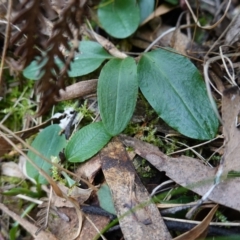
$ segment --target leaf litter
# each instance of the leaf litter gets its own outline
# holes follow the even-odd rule
[[[99,205],[95,192],[98,184],[107,183],[111,192],[113,202],[124,239],[173,239],[175,232],[166,227],[167,222],[159,211],[149,188],[152,183],[156,187],[157,183],[153,182],[144,186],[136,172],[125,148],[122,143],[129,147],[133,148],[135,153],[150,162],[159,172],[160,177],[164,171],[168,178],[176,184],[192,191],[202,197],[196,201],[191,200],[178,207],[183,207],[189,204],[190,212],[194,210],[194,203],[200,213],[204,212],[200,205],[207,200],[220,204],[219,208],[240,211],[239,197],[240,192],[238,175],[240,171],[240,165],[238,157],[240,114],[240,94],[237,86],[233,87],[228,82],[236,86],[239,79],[238,54],[231,54],[232,47],[238,49],[240,17],[233,17],[231,22],[226,14],[231,2],[227,2],[218,21],[209,22],[210,26],[202,27],[193,11],[194,4],[180,2],[180,6],[184,9],[184,4],[188,7],[195,23],[200,27],[196,32],[196,41],[203,36],[200,28],[205,29],[223,28],[225,23],[226,27],[220,36],[213,32],[212,46],[206,54],[203,45],[195,43],[189,31],[181,31],[188,26],[192,27],[189,20],[190,14],[186,18],[187,24],[183,25],[178,22],[175,27],[167,26],[167,30],[163,30],[164,26],[160,23],[158,16],[167,22],[164,16],[176,10],[174,5],[156,5],[156,10],[141,24],[136,33],[130,27],[127,34],[133,34],[129,42],[135,47],[141,48],[146,51],[157,46],[163,46],[172,47],[183,54],[190,53],[200,59],[204,55],[203,64],[210,60],[212,68],[208,68],[212,88],[210,93],[218,105],[222,105],[221,113],[223,126],[218,131],[224,135],[224,142],[212,143],[196,149],[195,154],[204,160],[204,155],[209,156],[209,151],[218,151],[219,146],[223,144],[223,154],[219,154],[221,161],[213,163],[214,167],[201,161],[191,153],[186,156],[179,152],[170,157],[166,154],[166,146],[170,146],[166,136],[177,139],[176,145],[182,140],[191,145],[191,140],[185,138],[172,130],[156,131],[151,135],[145,124],[153,124],[155,128],[159,123],[154,122],[149,113],[143,113],[138,130],[128,136],[122,135],[118,138],[113,138],[101,152],[83,165],[77,166],[74,170],[80,179],[83,174],[93,185],[89,184],[85,190],[74,185],[73,189],[65,187],[69,191],[69,195],[54,182],[49,176],[45,176],[59,197],[64,197],[63,201],[58,202],[55,206],[59,215],[52,215],[52,223],[48,225],[50,232],[42,230],[37,237],[35,235],[37,228],[29,221],[19,218],[21,211],[16,214],[0,203],[1,210],[17,221],[33,236],[39,239],[93,239],[110,222],[111,217],[84,213],[79,209],[79,204],[88,206],[92,204]],[[97,80],[90,80],[98,76],[90,76],[89,80],[74,83],[65,89],[57,84],[53,94],[55,99],[44,105],[42,102],[42,113],[47,111],[52,102],[59,102],[85,96],[96,92]],[[106,58],[117,57],[124,59],[129,55],[130,49],[124,51],[120,41],[112,38],[113,43],[107,40],[110,36],[94,32],[90,27],[82,26],[87,36],[98,41],[102,47],[108,51],[96,65],[95,70]],[[214,218],[218,206],[212,204],[209,213],[205,215],[197,226],[174,239],[189,239],[206,238],[209,224]],[[15,138],[11,143],[6,141],[5,134],[1,133],[0,144],[1,160],[2,176],[13,176],[7,168],[6,159],[3,155],[9,151],[11,146],[18,142]],[[16,134],[24,139],[34,134],[52,122],[52,118],[42,125],[37,125]],[[211,61],[212,51],[218,52],[218,48],[225,37],[225,45],[231,45],[220,50],[220,57]],[[213,65],[217,65],[222,72],[227,71],[226,78],[234,78],[227,81],[213,72]],[[107,25],[100,15],[101,20],[109,35],[120,37],[116,29],[107,29]],[[163,192],[167,193],[165,201],[175,200],[171,193],[172,185]],[[63,76],[68,69],[69,61],[60,77],[59,81],[63,84]],[[112,3],[106,7],[102,6],[100,14],[107,14],[106,10],[110,7]],[[43,79],[44,89],[52,84]],[[180,198],[191,196],[190,192],[180,195]],[[56,8],[60,13],[62,6],[56,4]],[[33,53],[31,52],[26,58],[28,63]],[[94,121],[100,121],[97,113],[94,117]],[[164,143],[156,139],[163,135]],[[62,56],[58,49],[54,46],[53,50]],[[221,63],[220,58],[227,60],[225,65]],[[22,173],[15,174],[24,180]],[[71,194],[74,190],[78,189],[77,195]],[[138,21],[138,17],[134,18],[134,25]],[[52,69],[48,70],[48,75],[52,75]],[[28,202],[36,201],[29,197]],[[74,7],[77,1],[71,1]],[[54,56],[49,51],[50,59]],[[198,213],[191,217],[198,218]],[[204,4],[200,5],[205,12]],[[145,142],[138,139],[149,139]],[[175,146],[174,151],[180,150]],[[69,217],[70,223],[65,222]],[[72,51],[69,58],[73,58]],[[216,93],[220,93],[222,100]],[[125,8],[124,3],[120,8]],[[83,23],[81,18],[78,23]],[[199,69],[202,68],[195,62]],[[95,165],[90,166],[95,160]],[[37,42],[37,46],[43,45]],[[153,114],[153,118],[159,117]],[[40,175],[44,172],[39,170]],[[75,180],[79,179],[75,175]],[[68,216],[65,220],[63,216]],[[77,144],[74,150],[78,148]],[[211,77],[215,74],[215,78]]]

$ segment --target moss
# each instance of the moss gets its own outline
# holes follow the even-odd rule
[[[36,105],[33,101],[29,100],[31,99],[31,94],[34,88],[34,81],[26,80],[25,79],[23,84],[22,82],[22,87],[17,80],[9,77],[8,81],[7,79],[7,84],[8,84],[10,88],[9,89],[0,103],[0,118],[2,119],[6,118],[7,121],[4,122],[5,126],[14,131],[18,131],[21,130],[23,125],[24,125],[23,121],[26,117],[26,113],[33,115],[35,112]]]
[[[63,178],[61,176],[57,167],[53,166],[52,167],[52,176],[53,180],[61,183],[64,185],[66,184],[66,180]],[[60,160],[56,157],[51,156],[51,160],[54,164],[55,163],[59,164]]]
[[[142,159],[139,157],[138,157],[133,160],[133,162],[134,166],[137,172],[139,177],[144,181],[142,182],[146,182],[150,179],[154,177],[155,177],[158,172],[158,171],[149,164],[147,160],[143,159]]]
[[[221,222],[225,223],[228,222],[227,217],[222,214],[218,209],[215,214],[216,218]]]

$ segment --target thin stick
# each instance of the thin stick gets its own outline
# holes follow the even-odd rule
[[[213,108],[213,110],[221,123],[223,123],[221,118],[219,114],[213,98],[212,96],[210,87],[211,81],[208,74],[209,65],[214,62],[222,58],[220,57],[222,56],[215,56],[217,57],[213,57],[209,59],[208,59],[204,65],[204,75],[207,91],[209,99]],[[225,54],[225,57],[235,57],[240,56],[240,53],[234,53],[230,54]],[[221,92],[220,94],[222,95]]]
[[[200,147],[216,140],[220,138],[222,138],[224,137],[220,135],[215,138],[207,141],[200,144],[194,145],[195,146],[190,146],[184,149],[178,150],[168,154],[168,156],[178,153],[182,152],[196,148]]]
[[[211,51],[217,44],[220,40],[227,32],[230,28],[235,22],[238,16],[239,18],[239,15],[237,14],[235,15],[237,16],[235,16],[227,27],[222,33],[219,37],[213,44],[208,51],[204,57],[205,60]]]
[[[3,67],[4,66],[5,58],[6,54],[9,41],[9,37],[11,26],[10,22],[12,6],[12,0],[9,0],[8,3],[8,8],[7,15],[8,21],[5,32],[5,38],[4,47],[3,49],[1,62],[0,69],[0,87],[2,84]]]
[[[198,27],[200,28],[209,30],[214,28],[219,24],[222,22],[226,15],[228,10],[229,10],[230,4],[231,4],[231,0],[229,0],[225,11],[222,17],[214,24],[210,26],[203,26],[199,23],[198,19],[194,13],[188,1],[189,0],[185,0],[185,2],[190,12],[191,13],[194,20]]]
[[[176,29],[176,27],[172,27],[174,28],[171,28],[164,32],[159,36],[146,48],[144,52],[148,52],[156,43],[166,35],[170,33],[175,31]],[[181,29],[182,29],[191,27],[196,26],[192,24],[190,25],[183,25],[178,28]]]

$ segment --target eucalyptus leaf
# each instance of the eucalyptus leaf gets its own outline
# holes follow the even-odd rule
[[[213,110],[207,94],[204,81],[199,71],[190,60],[176,53],[161,49],[160,49],[144,54],[140,59],[138,67],[138,75],[140,88],[145,97],[162,119],[172,127],[184,135],[196,139],[204,140],[214,138],[217,132],[219,123],[217,118]]]
[[[153,12],[155,3],[155,0],[140,0],[136,1],[138,2],[140,10],[140,22],[142,22]]]
[[[66,146],[66,140],[64,136],[60,136],[59,134],[61,130],[61,128],[56,124],[47,127],[39,133],[32,143],[31,146],[39,152],[44,156],[49,159],[53,156],[58,156],[60,151]],[[28,151],[27,157],[28,156],[37,165],[47,173],[47,174],[51,175],[51,169],[52,165],[47,162],[31,151]],[[38,183],[41,184],[46,184],[47,180],[40,174],[38,170],[33,167],[29,162],[26,162],[26,169],[25,169],[28,176],[29,177],[33,179]]]
[[[65,151],[65,155],[69,162],[83,162],[93,156],[107,144],[111,138],[111,137],[106,131],[104,127],[102,122],[98,122],[96,123],[92,123],[86,126],[81,129],[76,133],[74,135],[70,140],[67,145]]]
[[[116,215],[116,211],[114,205],[111,192],[107,184],[103,184],[100,188],[97,193],[100,206],[105,210],[111,213],[112,214]]]
[[[117,135],[123,131],[127,125],[133,114],[135,108],[137,97],[138,92],[137,69],[136,64],[133,58],[128,57],[124,59],[112,59],[107,63],[103,67],[99,77],[98,84],[97,93],[100,113],[104,126],[109,133],[113,136]]]
[[[69,77],[76,77],[85,75],[92,72],[98,68],[102,63],[104,61],[107,59],[111,59],[112,57],[99,43],[91,41],[81,41],[79,47],[79,53],[75,54],[74,61],[70,63],[70,68],[71,68],[68,72]],[[46,64],[46,60],[44,61],[40,64],[36,60],[32,62],[31,62],[29,66],[24,69],[23,74],[26,78],[33,80],[39,80],[42,74],[40,71],[42,67]],[[56,58],[55,61],[59,68],[59,69],[63,68],[64,64],[62,62],[59,58]]]
[[[140,13],[138,4],[137,4],[136,0],[116,0],[112,1],[106,0],[102,0],[100,3],[98,10],[98,14],[99,20],[101,25],[107,33],[114,37],[119,38],[125,38],[129,36],[135,32],[140,22]]]

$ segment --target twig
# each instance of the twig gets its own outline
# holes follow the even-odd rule
[[[231,4],[231,0],[228,1],[228,4],[224,13],[222,17],[214,24],[210,26],[202,26],[199,22],[190,5],[188,1],[189,0],[185,0],[185,2],[190,12],[191,13],[194,20],[198,27],[204,29],[209,30],[214,28],[219,24],[222,22],[226,15],[228,10],[229,10],[230,4]]]
[[[231,84],[235,86],[237,86],[237,84],[235,80],[235,74],[233,64],[231,60],[227,57],[224,54],[223,56],[222,47],[224,46],[220,46],[219,48],[221,59],[222,57],[222,61],[228,76],[229,76],[230,80],[226,77],[226,78],[229,82]],[[228,61],[231,67],[232,75],[230,73],[225,61],[225,59]]]
[[[146,48],[144,52],[148,52],[158,41],[168,34],[175,31],[176,29],[176,27],[172,27],[174,28],[171,28],[164,32],[159,36]],[[188,27],[192,27],[195,25],[191,24],[193,25],[183,25],[179,27],[179,29],[190,28]]]
[[[216,140],[217,139],[224,137],[220,135],[215,138],[210,140],[203,143],[192,146],[190,146],[184,149],[178,150],[168,154],[168,156],[178,153],[183,152],[189,150],[191,150],[195,148],[200,147],[209,143]]]
[[[52,196],[53,190],[51,185],[50,192],[50,193],[47,206],[46,213],[45,215],[45,210],[44,212],[45,218],[40,219],[39,222],[41,222],[41,220],[44,220],[44,224],[38,228],[38,229],[35,233],[36,237],[39,233],[39,232],[46,229],[48,225],[49,217],[50,208],[51,206]]]
[[[9,0],[8,3],[8,8],[7,15],[8,21],[5,32],[5,38],[4,47],[3,49],[1,62],[0,69],[0,88],[2,85],[2,80],[3,68],[5,60],[5,58],[6,54],[9,41],[10,28],[11,26],[10,22],[12,6],[12,0]]]
[[[227,27],[219,37],[213,44],[208,51],[205,56],[204,59],[207,59],[207,57],[211,51],[216,45],[220,40],[227,32],[229,29],[233,24],[239,16],[237,13],[236,16],[235,16]]]
[[[204,75],[207,91],[209,99],[213,108],[213,110],[221,123],[223,123],[221,118],[219,114],[213,98],[211,93],[210,84],[213,86],[209,77],[208,73],[209,65],[214,62],[221,59],[221,56],[215,56],[217,57],[213,57],[209,59],[208,59],[204,65]],[[225,54],[225,57],[235,57],[240,56],[240,53],[234,53],[230,54]],[[222,95],[219,91],[215,89],[220,95]]]
[[[175,182],[171,180],[168,180],[164,182],[159,185],[153,189],[150,195],[152,198],[155,194],[159,193],[159,189],[164,188],[162,187],[170,184]]]

